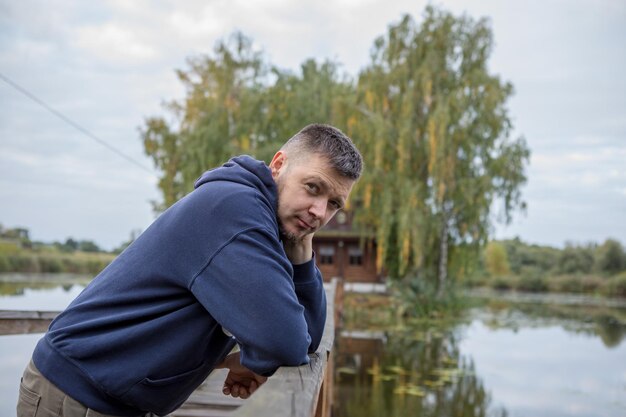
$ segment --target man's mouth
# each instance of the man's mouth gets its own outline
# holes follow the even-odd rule
[[[297,217],[298,222],[301,227],[308,229],[313,229],[313,225],[312,227],[310,224],[303,220],[299,217]]]

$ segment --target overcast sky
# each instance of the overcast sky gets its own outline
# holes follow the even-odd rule
[[[173,70],[186,67],[185,57],[211,52],[216,41],[239,29],[254,40],[256,47],[265,51],[272,64],[295,71],[306,58],[338,60],[353,78],[367,64],[372,41],[407,12],[420,21],[426,2],[413,0],[340,0],[323,2],[278,0],[110,1],[88,2],[76,0],[35,1],[0,0],[0,72],[102,139],[152,170],[151,162],[144,156],[138,130],[145,117],[166,114],[160,104],[185,95]],[[624,0],[550,0],[517,2],[465,0],[436,3],[458,15],[465,12],[474,18],[490,17],[496,44],[490,62],[491,71],[514,84],[515,93],[508,105],[515,127],[514,136],[524,135],[532,151],[527,184],[523,190],[528,212],[516,214],[512,225],[495,229],[497,238],[518,236],[529,242],[561,246],[566,242],[602,241],[611,236],[626,243],[626,13]],[[156,174],[142,170],[69,126],[0,79],[0,223],[7,227],[26,226],[35,240],[91,239],[109,250],[128,238],[132,229],[145,229],[154,219],[149,201],[159,199]]]

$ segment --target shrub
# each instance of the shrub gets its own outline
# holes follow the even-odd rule
[[[87,269],[82,267],[81,263],[69,256],[61,258],[61,262],[63,266],[63,271],[69,273],[74,273],[76,274],[85,273],[84,269]]]
[[[494,277],[490,282],[490,286],[495,289],[498,290],[507,290],[515,287],[517,281],[513,278],[508,276],[497,276],[499,277]]]
[[[550,291],[561,292],[567,292],[578,293],[583,291],[582,276],[576,275],[561,275],[549,279],[548,284]]]
[[[520,269],[519,277],[522,278],[526,278],[538,276],[544,276],[547,272],[543,269],[539,267],[535,266],[525,266]]]
[[[18,253],[20,249],[19,245],[15,242],[0,241],[0,254],[7,255]]]
[[[468,276],[463,280],[461,282],[462,285],[466,287],[480,287],[489,285],[490,281],[487,276],[483,273],[475,273]]]
[[[58,273],[63,272],[63,265],[61,261],[56,257],[52,257],[40,256],[39,261],[41,269],[41,272],[52,273]]]
[[[607,239],[602,245],[597,248],[596,253],[596,264],[598,269],[602,272],[610,274],[618,273],[619,272],[626,268],[626,254],[620,243],[616,240],[612,239]]]
[[[528,275],[521,277],[516,286],[518,290],[532,292],[543,292],[548,290],[547,280],[543,276],[536,274],[538,275]]]
[[[41,272],[40,266],[37,257],[32,255],[27,254],[17,253],[18,254],[9,255],[8,258],[10,262],[11,267],[11,271],[19,272],[32,273],[36,273]]]
[[[453,290],[449,289],[439,296],[436,284],[427,280],[414,276],[410,279],[406,279],[402,281],[391,281],[389,284],[397,317],[414,317],[423,318],[428,317],[433,318],[457,314],[465,307],[465,300],[459,297]]]
[[[592,246],[582,247],[569,245],[559,254],[558,265],[559,271],[566,274],[579,273],[590,273],[594,264],[594,254]]]
[[[609,279],[605,284],[602,289],[603,294],[608,296],[615,297],[626,297],[626,271],[614,276]]]
[[[108,265],[109,261],[107,261],[100,259],[92,259],[86,262],[86,272],[90,274],[97,274],[101,271]]]
[[[596,291],[603,286],[604,281],[601,277],[590,275],[588,275],[581,278],[582,291],[591,293]]]
[[[510,268],[505,247],[500,243],[493,241],[486,246],[484,253],[484,261],[486,269],[491,276],[498,276],[505,275],[510,273]]]
[[[0,272],[43,273],[65,273],[88,274],[95,274],[99,272],[103,269],[114,259],[113,255],[101,253],[89,253],[81,252],[63,253],[50,247],[41,247],[34,250],[30,249],[20,249],[15,251],[4,244],[4,249],[0,248]]]
[[[7,256],[3,254],[0,254],[0,272],[12,272],[11,269],[11,264]]]

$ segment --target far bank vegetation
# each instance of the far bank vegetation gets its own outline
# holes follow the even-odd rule
[[[512,290],[536,292],[594,293],[609,296],[626,297],[626,253],[619,240],[607,239],[603,244],[589,243],[584,245],[569,243],[562,250],[553,247],[527,244],[518,239],[511,240],[491,241],[483,251],[477,269],[465,280],[465,284],[472,287],[481,286],[501,290]]]

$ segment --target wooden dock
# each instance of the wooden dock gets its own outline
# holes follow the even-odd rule
[[[249,398],[245,400],[223,395],[222,388],[228,369],[216,370],[201,384],[181,407],[168,417],[304,417],[329,417],[331,412],[333,393],[333,368],[332,351],[335,333],[335,324],[341,307],[342,287],[337,279],[333,279],[332,283],[326,287],[327,301],[327,319],[321,343],[316,352],[310,355],[310,363],[299,367],[281,367]],[[45,332],[52,319],[59,313],[55,312],[20,311],[0,311],[0,334],[13,334]]]
[[[250,398],[243,400],[225,396],[221,392],[228,369],[215,370],[179,409],[172,413],[170,417],[291,417],[329,417],[331,413],[333,389],[333,371],[332,350],[334,342],[336,313],[335,306],[340,304],[341,290],[338,280],[334,280],[326,290],[328,306],[326,323],[321,343],[315,354],[310,355],[310,363],[299,367],[281,367]]]
[[[44,333],[47,329],[50,323],[60,312],[44,311],[24,311],[2,310],[0,313],[0,335],[35,333]]]

